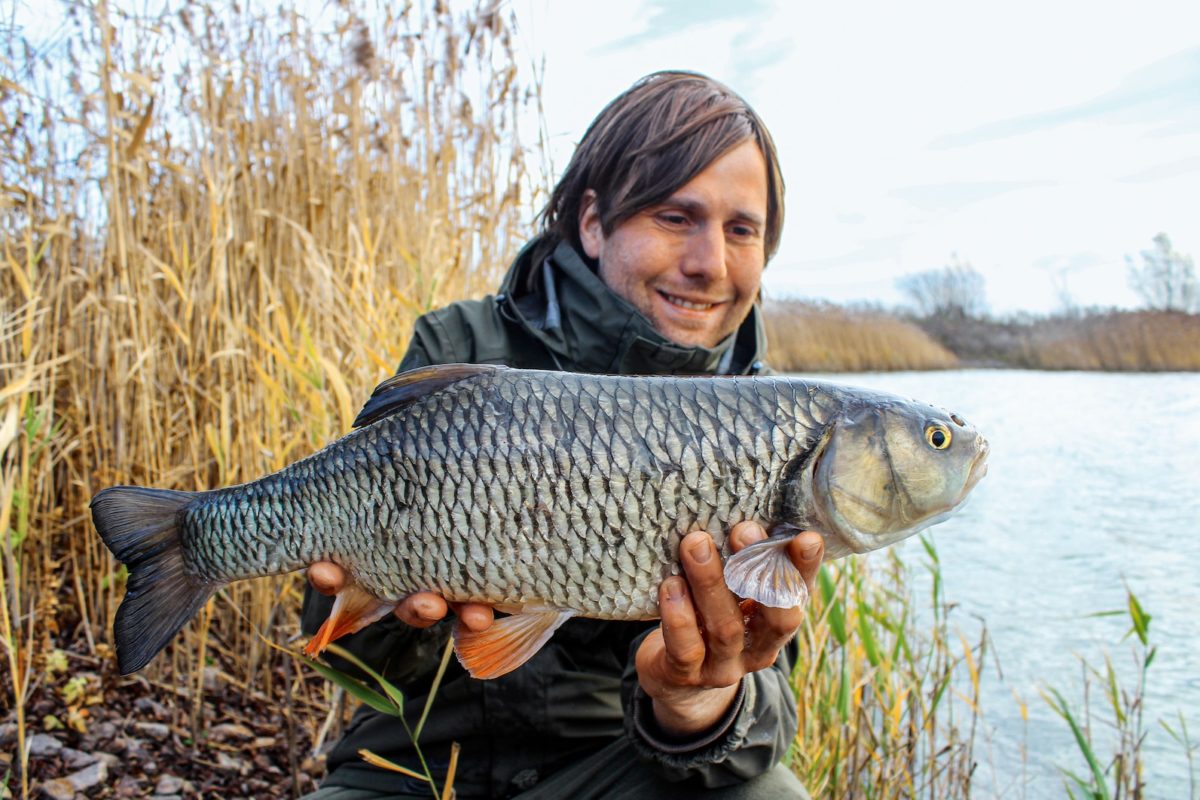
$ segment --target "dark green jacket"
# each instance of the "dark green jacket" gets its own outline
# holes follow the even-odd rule
[[[729,715],[705,735],[686,741],[671,740],[658,730],[633,668],[636,648],[656,623],[628,623],[575,618],[568,621],[538,654],[512,673],[490,681],[473,680],[452,659],[421,736],[422,749],[436,775],[445,774],[451,742],[462,745],[455,783],[458,798],[505,797],[533,787],[538,780],[626,735],[639,753],[673,779],[692,781],[697,786],[725,786],[762,774],[783,758],[797,731],[797,714],[789,680],[796,645],[786,647],[773,667],[745,678]],[[531,263],[529,246],[519,255],[496,296],[456,303],[420,317],[400,370],[440,363],[467,362],[597,373],[704,373],[751,374],[760,371],[765,342],[758,307],[736,333],[714,349],[678,346],[658,334],[643,315],[611,291],[572,248],[561,244],[544,264]],[[420,631],[389,617],[340,642],[403,687],[411,726],[419,716],[452,624],[450,620]],[[404,727],[395,719],[363,707],[327,760],[330,773],[325,784],[420,794],[429,790],[421,783],[368,766],[356,754],[361,747],[415,769],[419,767]],[[310,591],[306,594],[304,629],[313,633],[330,610],[330,600]]]

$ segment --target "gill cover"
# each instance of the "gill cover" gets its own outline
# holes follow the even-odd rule
[[[836,430],[816,467],[814,478],[815,496],[844,550],[837,553],[837,541],[830,542],[830,557],[850,552],[860,553],[884,547],[944,519],[964,497],[974,465],[972,459],[978,450],[973,433],[961,428],[962,436],[953,436],[952,425],[937,409],[913,403],[866,404],[849,410],[836,424]]]

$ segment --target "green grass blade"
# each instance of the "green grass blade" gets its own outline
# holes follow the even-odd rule
[[[393,715],[399,716],[403,714],[404,706],[404,697],[402,691],[386,680],[383,676],[347,650],[335,644],[327,645],[327,650],[333,654],[348,661],[368,675],[378,684],[394,707]]]
[[[1053,710],[1066,721],[1072,732],[1079,748],[1086,760],[1092,773],[1098,797],[1105,798],[1111,797],[1102,769],[1084,733],[1071,712],[1061,694],[1055,689],[1049,687],[1048,692],[1053,696],[1056,702],[1050,704]]]
[[[1137,635],[1143,646],[1148,645],[1148,632],[1152,616],[1146,613],[1134,593],[1127,589],[1127,593],[1129,614],[1133,625],[1133,630]]]
[[[836,596],[836,586],[824,566],[819,573],[819,581],[822,594],[827,610],[827,620],[831,631],[838,644],[844,647],[848,639],[846,625],[844,606],[841,598]]]
[[[858,632],[868,659],[873,668],[878,668],[882,660],[880,654],[878,645],[876,641],[868,615],[862,611],[860,606],[858,617]]]
[[[354,697],[372,708],[386,714],[395,716],[398,712],[395,706],[384,696],[370,688],[361,681],[313,659],[301,656],[305,663],[324,677],[342,688]]]
[[[1115,671],[1111,661],[1106,655],[1105,660],[1105,680],[1106,692],[1110,706],[1113,710],[1119,725],[1124,725],[1127,719],[1124,713],[1120,699],[1120,692]]]
[[[838,689],[836,706],[839,714],[843,722],[848,721],[850,714],[850,679],[849,666],[847,660],[843,657],[841,672]]]

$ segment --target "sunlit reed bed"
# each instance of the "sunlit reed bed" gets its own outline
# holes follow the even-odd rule
[[[1074,369],[1120,371],[1200,371],[1200,315],[1158,311],[1124,312],[1108,312],[1052,318],[1031,326],[1021,357],[1021,365],[1041,369]]]
[[[834,371],[874,371],[944,369],[958,366],[958,358],[915,324],[883,311],[848,309],[832,305],[794,300],[769,300],[764,307],[771,363],[777,370],[793,372]]]
[[[86,523],[87,498],[102,486],[130,481],[186,490],[224,484],[277,468],[345,432],[370,387],[396,367],[414,318],[425,309],[490,288],[526,236],[537,189],[514,121],[537,93],[517,81],[509,17],[492,11],[332,7],[321,21],[290,12],[253,14],[222,4],[188,6],[148,19],[128,7],[100,5],[94,10],[71,6],[65,37],[25,47],[19,36],[7,38],[0,173],[3,177],[0,345],[0,557],[3,713],[18,723],[21,743],[44,725],[25,713],[34,697],[58,695],[68,676],[45,668],[56,648],[107,664],[112,619],[125,579]],[[203,700],[205,667],[250,689],[279,695],[279,656],[264,645],[258,631],[282,642],[297,631],[298,580],[285,578],[231,589],[212,602],[151,680],[184,690],[172,705],[178,725],[195,725]],[[300,704],[309,748],[325,713]],[[11,764],[17,791],[29,789],[20,763]],[[297,674],[290,689],[309,691]]]

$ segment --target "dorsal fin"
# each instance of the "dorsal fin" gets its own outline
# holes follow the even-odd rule
[[[498,372],[509,368],[503,366],[480,364],[461,364],[457,363],[422,367],[397,374],[379,384],[353,423],[354,428],[362,427],[397,412],[416,400],[467,378]]]

